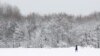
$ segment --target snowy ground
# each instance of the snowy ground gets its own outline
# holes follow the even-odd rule
[[[19,48],[13,49],[15,48],[9,49],[4,49],[6,48],[2,49],[1,47],[0,52],[0,56],[100,56],[100,49],[88,48],[90,47],[84,48],[79,48],[78,52],[74,52],[76,51],[73,49],[76,49],[72,47],[70,48],[46,48],[40,49],[42,48],[38,49],[40,48],[25,48],[27,49],[23,48]]]

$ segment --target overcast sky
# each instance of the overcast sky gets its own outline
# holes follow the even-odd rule
[[[33,12],[38,12],[40,14],[45,14],[53,13],[57,12],[55,13],[61,12],[65,12],[69,14],[73,14],[77,15],[81,14],[84,15],[89,14],[95,11],[100,11],[100,0],[0,0],[2,4],[3,3],[8,3],[9,4],[18,6],[22,13],[22,14],[26,14],[25,15],[30,13]]]

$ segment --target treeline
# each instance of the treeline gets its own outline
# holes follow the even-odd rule
[[[23,16],[20,12],[20,11],[16,6],[4,5],[0,5],[0,47],[3,48],[17,48],[21,47],[26,48],[38,48],[51,47],[55,48],[62,47],[72,47],[76,45],[83,46],[81,47],[91,46],[96,48],[100,48],[100,22],[99,24],[100,20],[100,13],[98,12],[91,14],[87,16],[79,16],[69,15],[65,13],[52,14],[46,15],[40,15],[36,13],[33,13],[29,15],[25,16]]]

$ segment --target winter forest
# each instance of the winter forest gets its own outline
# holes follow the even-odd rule
[[[41,15],[37,13],[33,13],[35,12],[28,14],[30,15],[24,16],[21,14],[19,9],[17,8],[19,7],[8,5],[4,5],[0,4],[0,48],[20,48],[18,47],[29,48],[59,48],[74,47],[76,45],[83,47],[87,47],[87,46],[96,48],[100,48],[100,12],[98,12],[92,13],[86,16],[80,16],[82,15],[77,16],[73,15],[68,15],[68,14],[63,12],[59,13],[54,13],[45,15]]]

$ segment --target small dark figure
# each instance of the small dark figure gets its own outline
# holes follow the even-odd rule
[[[75,51],[78,51],[78,46],[76,44],[75,49]]]

